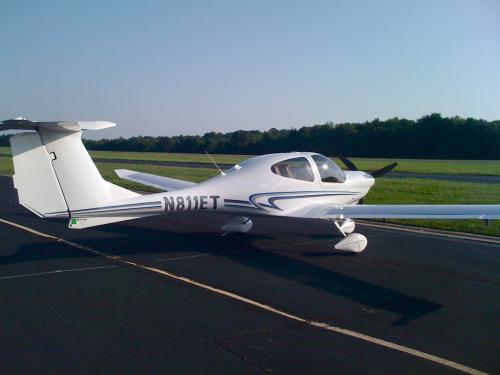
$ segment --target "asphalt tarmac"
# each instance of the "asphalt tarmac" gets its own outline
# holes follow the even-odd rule
[[[180,374],[195,373],[236,374],[415,373],[500,372],[500,244],[362,226],[357,230],[369,238],[368,248],[360,255],[333,253],[334,231],[326,222],[256,217],[252,234],[221,237],[218,228],[229,218],[225,215],[193,214],[166,215],[84,230],[68,230],[65,221],[40,219],[19,206],[11,178],[0,176],[0,373],[157,373]]]

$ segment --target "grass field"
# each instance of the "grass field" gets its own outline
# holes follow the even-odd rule
[[[495,175],[500,176],[500,160],[435,160],[413,159],[383,159],[361,158],[351,158],[360,170],[374,170],[396,161],[398,162],[398,166],[394,171],[404,172],[438,174],[462,174]],[[151,161],[186,162],[211,163],[207,156],[203,154],[159,153],[123,152],[103,151],[90,151],[92,157],[102,159],[138,160]],[[252,156],[249,155],[212,155],[216,162],[226,164],[236,164]],[[0,156],[10,155],[10,149],[6,147],[0,147]],[[344,167],[340,161],[339,166]]]
[[[9,147],[0,147],[0,156],[3,155],[9,155],[11,154],[10,149]]]
[[[184,162],[211,163],[210,159],[204,154],[173,153],[136,152],[125,152],[103,151],[90,151],[91,156],[95,158],[106,159],[117,159],[134,160],[155,161]],[[215,154],[210,156],[212,156],[216,162],[224,164],[236,164],[246,159],[251,157],[251,155],[231,155]]]
[[[143,165],[120,163],[96,163],[97,166],[102,175],[106,180],[130,189],[134,189],[155,192],[160,190],[158,190],[136,183],[121,179],[115,174],[114,169],[128,169],[180,179],[195,182],[200,182],[218,174],[216,170],[201,168],[179,167],[167,167],[152,165]]]
[[[368,204],[386,203],[403,204],[496,204],[500,204],[500,186],[496,184],[486,184],[465,182],[461,183],[457,182],[411,178],[397,179],[379,178],[364,202]],[[116,176],[113,169],[129,169],[181,179],[199,182],[218,174],[214,169],[208,169],[181,167],[167,167],[143,164],[129,164],[125,163],[95,163],[105,179],[109,181],[130,189],[139,189],[153,192],[157,190],[135,183],[123,180]],[[459,231],[496,236],[500,236],[500,221],[495,221],[488,228],[482,221],[476,220],[391,220],[395,222],[432,228]],[[0,174],[13,174],[12,162],[10,157],[4,157],[10,153],[7,148],[0,148]],[[158,156],[158,154],[126,153],[119,153],[125,160],[131,158],[130,154],[136,159],[143,160],[149,155]],[[436,161],[435,169],[442,173],[443,170],[452,170],[454,166],[446,166],[446,161]],[[370,161],[375,167],[386,165],[391,159]],[[220,162],[227,162],[229,155],[213,155]],[[191,155],[191,161],[198,161],[204,155]],[[170,157],[174,155],[179,158],[185,154],[159,154],[163,157]],[[473,161],[472,165],[480,166],[481,162]],[[110,158],[117,158],[114,153],[110,153]],[[360,168],[362,161],[366,159],[360,159]],[[429,161],[430,166],[435,161]]]
[[[447,181],[411,178],[399,179],[378,178],[375,185],[370,191],[365,200],[365,204],[493,204],[500,204],[500,186],[496,184],[488,184],[464,182],[462,183]],[[500,236],[500,220],[492,221],[490,226],[486,226],[484,222],[479,220],[387,220],[392,222],[424,227],[496,236]]]
[[[2,157],[2,155],[0,155],[0,174],[5,174],[12,175],[14,172],[12,161],[13,160],[9,157]]]
[[[459,174],[500,175],[500,160],[491,161],[489,160],[434,160],[412,159],[382,159],[360,158],[352,158],[352,161],[362,170],[375,170],[396,161],[398,162],[398,167],[394,170],[402,172],[424,173]],[[107,159],[119,159],[156,161],[187,162],[212,163],[205,154],[155,153],[120,152],[102,151],[92,151],[91,155],[96,158]],[[212,155],[217,163],[236,164],[250,157],[250,155]],[[339,166],[344,167],[344,165],[338,160]]]
[[[394,171],[428,174],[466,174],[485,175],[500,176],[500,160],[436,160],[414,159],[380,159],[358,158],[352,158],[353,161],[360,170],[375,170],[396,161],[399,163]]]

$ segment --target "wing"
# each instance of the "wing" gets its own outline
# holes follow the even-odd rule
[[[296,212],[297,216],[303,217],[327,219],[350,218],[367,218],[431,219],[481,219],[485,220],[494,219],[500,219],[500,205],[356,205],[334,206],[322,204],[314,205]]]
[[[194,186],[196,183],[150,174],[139,172],[123,169],[116,169],[115,172],[120,178],[138,183],[165,191],[172,191]]]

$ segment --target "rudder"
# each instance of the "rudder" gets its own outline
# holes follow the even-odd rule
[[[56,216],[69,216],[68,209],[51,162],[51,157],[44,146],[38,132],[34,133],[25,133],[14,136],[10,138],[11,148],[15,173],[13,177],[14,185],[18,192],[19,203],[40,217],[50,216],[49,212],[59,212]]]

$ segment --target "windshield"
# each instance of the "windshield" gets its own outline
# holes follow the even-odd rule
[[[331,160],[323,155],[316,154],[311,156],[315,162],[318,168],[320,175],[322,181],[332,183],[342,183],[346,181],[346,176],[344,172],[340,168],[340,167]]]

